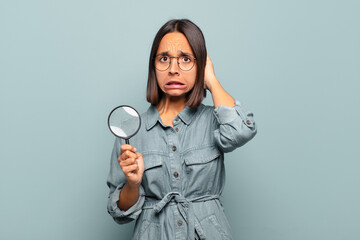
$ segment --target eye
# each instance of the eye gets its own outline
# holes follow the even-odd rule
[[[169,60],[168,56],[163,56],[162,57],[161,56],[159,60],[161,61],[159,62],[168,62]]]
[[[191,62],[191,58],[187,56],[183,56],[181,59],[182,62],[187,63]]]

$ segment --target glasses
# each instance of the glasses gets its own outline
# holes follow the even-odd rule
[[[172,58],[176,58],[179,68],[184,71],[188,71],[192,69],[195,63],[196,58],[190,55],[180,56],[179,57],[162,55],[160,54],[155,57],[155,68],[160,71],[164,71],[168,69],[170,67]]]

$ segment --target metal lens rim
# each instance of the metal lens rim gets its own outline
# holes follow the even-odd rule
[[[116,107],[110,112],[110,114],[108,116],[108,128],[110,129],[111,133],[117,137],[121,138],[125,140],[127,140],[134,136],[139,130],[141,126],[141,117],[138,111],[134,108],[128,105],[120,105]],[[116,109],[121,108],[123,107],[128,107],[132,109],[137,113],[139,120],[139,125],[137,129],[133,134],[128,136],[129,137],[121,137],[114,133],[111,128],[110,125],[110,118],[112,114]]]
[[[191,57],[193,58],[193,65],[188,69],[184,69],[182,68],[180,63],[178,63],[178,60],[176,61],[178,65],[179,68],[183,71],[189,71],[194,67],[196,60],[196,58],[195,57]],[[164,69],[159,69],[156,65],[156,57],[158,56],[155,56],[154,59],[154,66],[157,70],[162,71],[167,71],[165,70],[169,69],[171,61],[170,63],[170,60],[168,66]]]

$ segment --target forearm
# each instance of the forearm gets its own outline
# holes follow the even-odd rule
[[[127,182],[122,189],[120,193],[118,204],[118,207],[122,210],[127,210],[137,202],[139,197],[139,186],[132,186]]]
[[[214,105],[215,109],[216,108],[221,105],[225,105],[231,107],[232,107],[235,105],[235,101],[233,97],[225,91],[223,87],[221,86],[219,80],[218,82],[217,78],[213,78],[215,79],[211,81],[211,84],[208,84],[208,90],[211,92]]]

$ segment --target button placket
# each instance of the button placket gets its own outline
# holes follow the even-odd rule
[[[169,164],[170,164],[169,168],[170,186],[172,191],[180,191],[181,187],[181,180],[179,172],[180,174],[181,167],[179,164],[179,137],[177,133],[176,135],[175,129],[174,127],[170,133],[169,132],[168,138],[169,136],[168,146],[170,149],[170,160]],[[173,124],[175,125],[180,124],[180,122],[178,122]]]
[[[181,123],[180,120],[181,119],[177,116],[176,116],[173,121],[173,132],[174,130],[177,134],[180,130],[180,127],[179,127]]]

